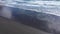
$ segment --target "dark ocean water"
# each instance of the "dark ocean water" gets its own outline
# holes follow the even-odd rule
[[[49,24],[56,22],[58,22],[60,19],[60,17],[53,15],[48,14],[40,12],[38,12],[30,10],[21,9],[17,8],[14,8],[8,7],[12,9],[12,18],[21,23],[35,28],[48,32],[51,32],[51,29],[50,31],[48,24],[51,23]],[[56,31],[54,29],[52,31]],[[40,14],[39,15],[39,16],[36,15]],[[53,25],[52,25],[52,26],[56,27]],[[38,17],[40,18],[37,18]],[[55,20],[54,21],[54,19],[55,19]]]
[[[38,20],[36,17],[36,16],[38,13],[38,12],[27,10],[25,10],[17,8],[12,8],[12,16],[14,16],[14,18],[18,21],[23,22],[21,23],[27,25],[40,29],[45,30],[49,27],[47,27],[47,22],[46,21]]]

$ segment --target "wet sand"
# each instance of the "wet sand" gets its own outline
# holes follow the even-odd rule
[[[29,26],[24,25],[15,21],[10,20],[2,17],[0,17],[0,34],[49,34],[51,33],[44,32],[40,30],[33,28]]]

